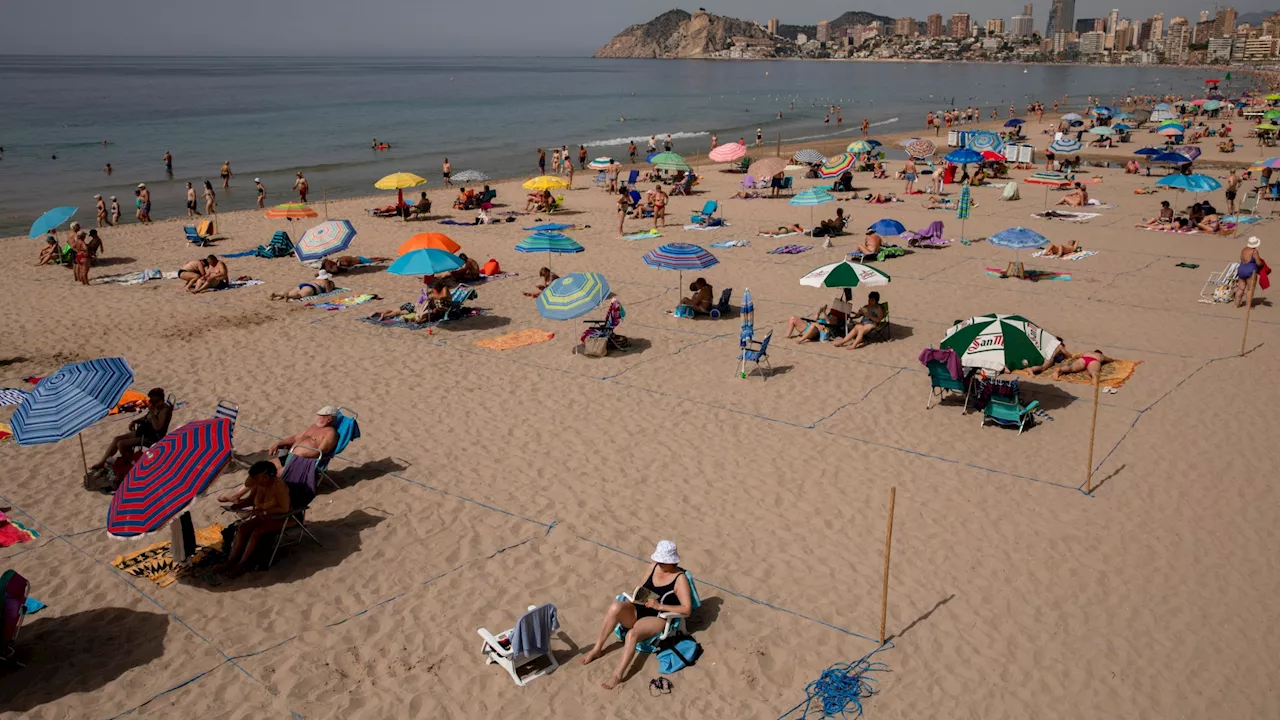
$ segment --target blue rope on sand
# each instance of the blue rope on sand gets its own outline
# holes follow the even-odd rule
[[[799,710],[799,720],[805,720],[812,713],[817,717],[818,708],[814,707],[814,702],[818,701],[822,718],[860,718],[864,712],[863,701],[877,694],[876,680],[870,673],[888,672],[888,666],[880,662],[871,662],[870,657],[893,646],[890,642],[852,663],[842,662],[831,665],[814,681],[806,687],[806,699],[783,714],[778,720],[787,718]]]

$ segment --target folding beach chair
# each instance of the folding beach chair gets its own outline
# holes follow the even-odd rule
[[[873,330],[867,333],[866,340],[876,336],[886,341],[891,339],[891,327],[889,309],[889,303],[887,301],[879,303],[882,313],[882,319]]]
[[[590,326],[580,336],[581,345],[573,350],[590,357],[602,357],[606,355],[609,347],[619,350],[627,350],[630,346],[630,339],[616,333],[616,329],[627,314],[615,297],[611,302],[604,319],[582,321]]]
[[[696,181],[695,176],[690,173],[685,175],[684,180],[672,189],[672,196],[678,195],[687,196],[692,195],[692,188]]]
[[[598,186],[603,186],[608,184],[607,172],[603,170],[598,171],[593,181],[593,185]]]
[[[713,200],[708,200],[700,211],[693,213],[690,217],[690,223],[695,224],[710,220],[719,208],[717,201]]]
[[[907,231],[900,236],[907,240],[908,247],[927,248],[943,247],[950,242],[943,239],[944,225],[942,221],[935,220],[925,229],[913,232]]]
[[[665,621],[664,629],[659,634],[640,640],[636,646],[637,652],[648,653],[657,653],[659,642],[677,633],[684,627],[689,616],[671,612],[662,612],[657,616]],[[689,583],[691,598],[691,614],[700,607],[701,602],[693,576],[687,571],[682,571]],[[639,595],[643,586],[639,586],[631,593],[621,593],[614,598],[619,602],[634,602],[634,598]],[[620,623],[615,626],[614,633],[616,637],[625,642],[627,630]]]
[[[640,171],[635,169],[631,170],[625,183],[626,186],[634,189],[639,179]]]
[[[342,489],[327,471],[332,460],[343,452],[351,442],[359,438],[361,434],[358,422],[358,415],[355,411],[339,406],[337,418],[334,425],[337,436],[337,442],[333,450],[328,453],[321,453],[320,449],[307,446],[299,446],[322,454],[316,466],[317,481],[326,481],[335,489]]]
[[[192,244],[202,247],[205,247],[209,245],[211,237],[205,236],[201,236],[198,232],[196,226],[184,226],[183,230],[187,241]]]
[[[0,574],[0,660],[6,660],[22,668],[22,664],[12,659],[15,651],[15,646],[22,620],[25,614],[25,607],[29,592],[30,583],[13,569]]]
[[[766,352],[772,336],[772,330],[763,340],[757,341],[753,339],[743,338],[740,343],[741,353],[737,359],[743,362],[753,362],[756,366],[752,372],[761,368],[761,362],[765,363],[761,378],[767,380],[767,376],[772,374],[772,368]]]
[[[1234,300],[1234,286],[1237,280],[1237,273],[1239,262],[1227,264],[1223,271],[1211,273],[1201,291],[1199,297],[1199,302],[1209,304],[1217,302],[1230,302]]]
[[[1024,406],[1020,404],[1016,391],[1010,395],[993,394],[988,400],[984,408],[982,426],[985,427],[988,421],[1007,426],[1017,426],[1019,435],[1026,428],[1034,423],[1034,411],[1038,406],[1038,400]]]
[[[787,193],[793,195],[795,194],[793,181],[795,180],[790,176],[784,176],[780,189],[780,193]]]
[[[517,686],[523,687],[536,678],[553,673],[558,667],[558,662],[549,646],[551,634],[559,630],[558,610],[551,603],[540,607],[530,605],[512,628],[496,635],[485,628],[478,628],[477,633],[483,638],[482,653],[486,659],[486,664],[497,664],[507,671]],[[547,638],[547,646],[543,652],[526,653],[524,648],[516,647],[515,639],[531,635]]]
[[[964,410],[963,414],[967,414],[969,395],[969,385],[966,378],[954,379],[947,367],[943,362],[936,360],[931,360],[926,363],[930,381],[929,397],[926,406],[927,411],[933,406],[935,398],[940,405],[946,393],[954,393],[962,395],[964,399]]]
[[[213,417],[216,419],[226,419],[230,421],[231,427],[231,433],[233,440],[239,413],[238,404],[226,399],[219,399],[215,407]],[[233,445],[233,450],[228,464],[232,466],[247,464],[237,457],[234,451],[234,442]]]

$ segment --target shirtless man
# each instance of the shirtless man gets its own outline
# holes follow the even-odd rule
[[[188,181],[186,184],[186,206],[188,219],[197,216],[202,215],[197,209],[196,201],[197,196],[192,183]]]
[[[877,253],[881,247],[883,240],[873,229],[867,229],[863,242],[857,245],[854,251],[867,255],[873,255]]]
[[[868,119],[864,118],[861,125],[861,133],[864,138],[868,136],[870,123]]]
[[[914,185],[917,175],[917,169],[913,158],[908,157],[904,165],[904,177],[905,183],[904,194],[912,194],[915,192]]]
[[[126,449],[139,446],[148,447],[154,444],[166,435],[171,421],[173,408],[166,400],[163,388],[153,388],[148,393],[147,411],[146,415],[131,422],[129,432],[119,435],[110,441],[101,461],[90,467],[91,470],[102,469],[118,453],[123,453]]]
[[[249,476],[244,485],[237,493],[224,495],[219,498],[234,498],[237,502],[233,506],[248,512],[238,526],[233,544],[228,553],[226,562],[212,567],[211,572],[235,577],[244,572],[247,564],[254,556],[262,537],[281,531],[286,521],[284,516],[293,508],[289,487],[281,476],[279,461],[259,461],[250,467]]]
[[[1224,190],[1228,208],[1228,214],[1235,214],[1235,202],[1240,183],[1240,179],[1237,175],[1234,168],[1229,173]]]
[[[100,194],[95,194],[96,214],[97,228],[108,227],[112,225],[111,221],[108,218],[108,214],[106,204]]]
[[[270,446],[268,454],[275,457],[282,449],[288,448],[289,454],[306,458],[317,459],[333,451],[336,446],[338,438],[335,426],[338,410],[332,406],[325,406],[316,412],[315,422],[297,434],[283,438]]]
[[[452,167],[450,162],[447,157],[443,159],[442,170],[443,184],[447,187],[452,187],[451,177],[452,171]]]
[[[300,202],[305,203],[307,202],[307,195],[309,188],[308,182],[300,171],[296,173],[296,179],[292,188],[298,192]]]
[[[665,210],[668,198],[661,185],[657,185],[653,195],[654,213],[654,227],[657,228],[665,224]]]
[[[165,166],[165,170],[167,175],[171,177],[173,175],[172,164],[172,156],[170,152],[166,151],[163,156],[162,160]]]
[[[212,254],[205,259],[205,267],[203,275],[190,284],[188,290],[192,293],[198,293],[208,290],[218,290],[227,287],[229,280],[228,269],[224,261]]]
[[[139,193],[139,200],[141,201],[140,216],[140,220],[145,223],[151,222],[150,214],[151,206],[151,198],[149,190],[144,183],[139,183],[138,187]]]
[[[220,169],[220,173],[223,183],[224,189],[229,187],[229,183],[232,173],[229,160],[225,160]]]

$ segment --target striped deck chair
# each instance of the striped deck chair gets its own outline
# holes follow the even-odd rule
[[[225,399],[219,399],[215,407],[214,414],[214,419],[226,419],[230,421],[231,427],[231,432],[233,439],[239,413],[238,404]],[[238,465],[248,465],[244,461],[238,458],[235,453],[233,443],[233,450],[227,465],[234,467]]]

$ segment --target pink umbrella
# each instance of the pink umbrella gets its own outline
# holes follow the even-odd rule
[[[746,155],[747,151],[746,147],[736,142],[719,145],[711,150],[708,156],[711,161],[718,162],[732,162],[740,159]]]
[[[1204,99],[1196,99],[1192,101],[1191,100],[1191,104],[1198,106],[1204,105],[1203,104],[1207,101]]]
[[[1158,135],[1159,134],[1169,137],[1180,136],[1184,134],[1184,131],[1174,127],[1168,127],[1158,131]]]

